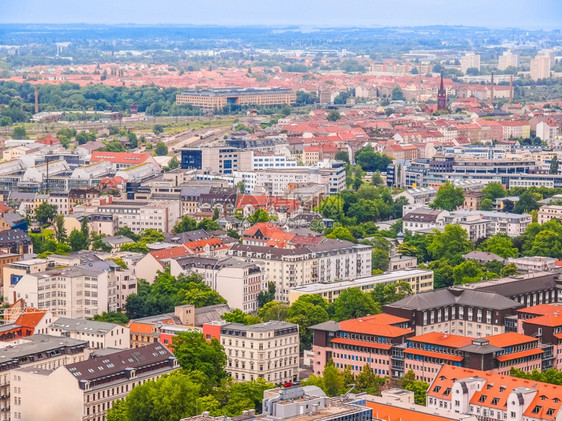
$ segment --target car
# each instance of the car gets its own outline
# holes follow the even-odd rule
[[[283,387],[289,387],[293,386],[293,383],[289,381],[287,383],[286,381],[283,385]]]

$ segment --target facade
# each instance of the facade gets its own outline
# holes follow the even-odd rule
[[[11,378],[11,388],[12,402],[11,411],[12,419],[52,419],[84,421],[105,420],[107,412],[117,400],[125,398],[134,387],[172,372],[178,368],[177,360],[170,351],[160,344],[152,344],[141,348],[131,349],[110,353],[95,353],[85,360],[59,367],[55,370],[27,369],[13,370]]]
[[[249,171],[253,170],[254,160],[253,155],[253,151],[240,149],[231,147],[207,147],[203,148],[187,148],[181,149],[181,169],[196,169],[223,175],[233,174],[234,171]]]
[[[508,67],[513,67],[518,68],[519,66],[519,55],[510,51],[504,51],[502,55],[500,57],[499,55],[498,65],[498,69],[503,71],[504,70]]]
[[[530,78],[536,81],[542,79],[546,79],[550,78],[551,72],[551,61],[549,56],[542,56],[540,55],[530,60]]]
[[[473,415],[480,419],[498,419],[513,421],[558,420],[561,415],[562,399],[562,387],[555,385],[532,381],[489,372],[447,365],[443,365],[434,378],[429,387],[426,399],[428,409],[444,409],[454,413]]]
[[[269,382],[280,384],[287,382],[293,382],[298,379],[299,357],[299,330],[298,325],[282,321],[272,321],[248,326],[236,323],[226,323],[221,326],[220,333],[220,341],[228,358],[226,370],[235,381],[245,381],[262,378]]]
[[[86,341],[91,349],[113,348],[126,349],[130,348],[130,337],[128,328],[114,323],[109,323],[90,320],[76,319],[61,317],[47,327],[47,332],[49,335],[67,337]]]
[[[562,206],[558,205],[543,205],[538,211],[538,224],[542,224],[549,221],[553,219],[557,219],[562,220]]]
[[[538,256],[524,256],[526,257],[514,258],[510,258],[506,259],[506,264],[514,263],[518,271],[538,273],[537,272],[549,271],[555,269],[556,265],[557,259],[548,257]]]
[[[413,268],[415,269],[400,270],[389,272],[384,274],[353,278],[353,280],[337,282],[320,282],[302,286],[289,290],[289,302],[292,303],[298,299],[302,295],[314,294],[319,295],[324,298],[329,302],[336,300],[343,291],[352,288],[358,288],[365,292],[372,291],[378,285],[388,285],[400,282],[405,282],[410,285],[414,294],[431,291],[433,291],[433,271],[429,270]]]
[[[296,103],[296,93],[289,89],[275,88],[220,88],[216,89],[211,89],[184,91],[176,96],[176,104],[181,105],[188,104],[208,110],[219,110],[227,106],[264,106],[281,105],[286,104],[290,105]]]
[[[147,229],[155,229],[164,232],[170,232],[180,216],[180,205],[178,201],[156,201],[152,202],[132,201],[115,201],[98,207],[98,212],[104,215],[113,215],[117,222],[119,228],[127,226],[134,232],[137,233]]]
[[[460,61],[461,65],[461,72],[466,74],[468,68],[475,68],[479,70],[480,70],[480,55],[479,55],[472,53],[468,53],[464,55],[466,56],[461,57]]]

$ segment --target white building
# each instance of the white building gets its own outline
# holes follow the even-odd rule
[[[220,341],[228,358],[226,370],[235,381],[247,381],[260,378],[276,384],[296,381],[298,377],[299,359],[299,330],[298,325],[282,321],[271,321],[248,326],[236,323],[226,323],[221,326]]]
[[[479,70],[480,70],[480,55],[479,55],[472,53],[468,53],[460,59],[461,67],[461,71],[466,74],[467,69],[471,68],[475,68]]]
[[[557,219],[562,220],[562,206],[558,205],[546,205],[541,207],[538,211],[538,224],[542,224],[549,221],[553,219]]]
[[[499,55],[498,65],[498,69],[503,71],[504,70],[508,67],[513,67],[518,68],[519,66],[519,55],[510,51],[504,51],[502,55],[500,57]]]
[[[117,220],[119,227],[128,226],[132,231],[137,233],[143,230],[151,228],[164,232],[170,232],[180,216],[180,201],[155,201],[151,202],[143,201],[114,201],[111,203],[98,206],[97,211],[103,214],[112,214]]]
[[[88,342],[89,347],[94,349],[109,348],[117,348],[126,349],[130,348],[130,337],[129,328],[113,323],[109,323],[90,320],[61,317],[47,327],[47,334],[54,336],[61,336],[81,340]]]

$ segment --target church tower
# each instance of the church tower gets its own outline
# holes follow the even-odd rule
[[[445,88],[444,89],[443,73],[441,73],[440,87],[438,91],[438,105],[437,109],[440,110],[446,110],[447,108],[447,96]]]

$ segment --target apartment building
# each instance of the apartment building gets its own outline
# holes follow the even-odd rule
[[[401,282],[405,282],[409,284],[415,294],[419,293],[433,291],[434,282],[433,271],[429,270],[413,268],[413,269],[398,270],[390,272],[384,274],[352,278],[354,280],[334,282],[318,282],[291,289],[289,292],[289,302],[293,303],[302,295],[314,294],[319,295],[324,298],[329,302],[336,300],[343,291],[352,288],[358,288],[365,292],[373,291],[377,285],[381,285],[385,286]]]
[[[13,372],[19,368],[34,370],[53,370],[66,364],[75,363],[87,359],[87,342],[68,338],[55,337],[44,335],[34,335],[11,342],[1,343],[0,347],[2,355],[0,359],[0,420],[5,421],[17,419],[25,419],[14,417],[13,409],[20,406],[19,395],[14,387]]]
[[[555,269],[557,260],[556,258],[545,257],[541,256],[527,256],[523,257],[515,258],[510,258],[506,259],[505,263],[507,264],[514,263],[518,271],[527,272],[532,272],[534,273],[548,271]]]
[[[13,300],[24,299],[29,306],[50,311],[55,316],[61,316],[75,318],[87,318],[109,310],[109,273],[102,270],[88,269],[81,266],[73,266],[61,269],[51,269],[43,272],[23,275],[15,284],[10,285],[9,302],[13,304]]]
[[[383,312],[410,320],[410,326],[418,336],[423,334],[435,331],[471,337],[483,337],[505,332],[505,319],[516,314],[516,310],[524,306],[520,303],[496,293],[470,290],[464,288],[453,287],[446,289],[442,289],[408,296],[394,303],[383,306]]]
[[[170,232],[181,215],[180,210],[181,206],[179,201],[135,201],[123,200],[101,205],[96,208],[98,212],[105,215],[112,215],[117,221],[119,228],[126,226],[136,233],[140,232],[146,229],[155,229],[162,232]]]
[[[206,147],[202,148],[185,148],[181,149],[181,169],[195,169],[222,175],[226,175],[233,174],[234,171],[249,171],[253,170],[254,162],[253,151],[229,147]]]
[[[12,419],[49,419],[91,421],[105,420],[108,411],[117,400],[124,399],[134,387],[168,374],[179,368],[177,361],[171,352],[162,345],[158,343],[138,348],[109,353],[105,352],[94,353],[89,358],[82,361],[65,365],[53,370],[22,368],[11,373],[11,411]]]
[[[262,378],[269,382],[280,384],[297,381],[299,364],[299,330],[298,325],[282,321],[271,321],[248,326],[237,323],[224,323],[220,329],[220,342],[228,358],[226,370],[235,381],[245,381]]]
[[[461,72],[466,74],[468,68],[475,68],[479,70],[480,70],[480,55],[472,53],[466,53],[460,60]]]
[[[214,89],[204,89],[183,91],[175,97],[177,105],[189,104],[207,110],[219,110],[229,105],[244,106],[262,106],[281,105],[286,104],[290,105],[296,103],[296,92],[289,89],[279,88],[218,88]]]
[[[339,240],[324,239],[321,243],[294,248],[236,244],[228,251],[229,255],[237,257],[260,264],[264,270],[267,282],[274,282],[276,286],[276,300],[288,302],[291,289],[317,282],[331,282],[337,279],[352,279],[368,276],[371,272],[371,252],[370,247]]]
[[[444,409],[454,413],[473,415],[480,419],[498,419],[513,421],[524,421],[555,420],[561,416],[562,399],[562,387],[555,385],[532,381],[489,372],[448,365],[443,365],[434,377],[429,387],[426,398],[426,404],[429,409]]]
[[[254,263],[231,257],[206,257],[194,255],[170,260],[170,271],[173,276],[184,274],[197,273],[202,275],[205,283],[227,300],[228,306],[233,309],[239,309],[247,313],[252,313],[258,311],[258,296],[260,292],[267,290],[267,282],[262,267]]]
[[[549,221],[553,219],[557,219],[562,220],[562,206],[558,205],[543,205],[538,211],[538,224],[542,224]]]
[[[546,55],[542,56],[543,55],[539,55],[534,58],[530,60],[530,78],[535,81],[542,79],[549,79],[551,75],[551,61],[550,57]]]
[[[61,317],[47,327],[47,335],[66,337],[87,341],[89,348],[96,349],[111,348],[126,349],[130,348],[129,328],[113,323],[109,323],[90,320]]]
[[[498,69],[503,71],[504,70],[508,67],[513,67],[518,68],[519,66],[519,55],[510,51],[504,51],[502,55],[500,57],[499,55],[498,64]]]

